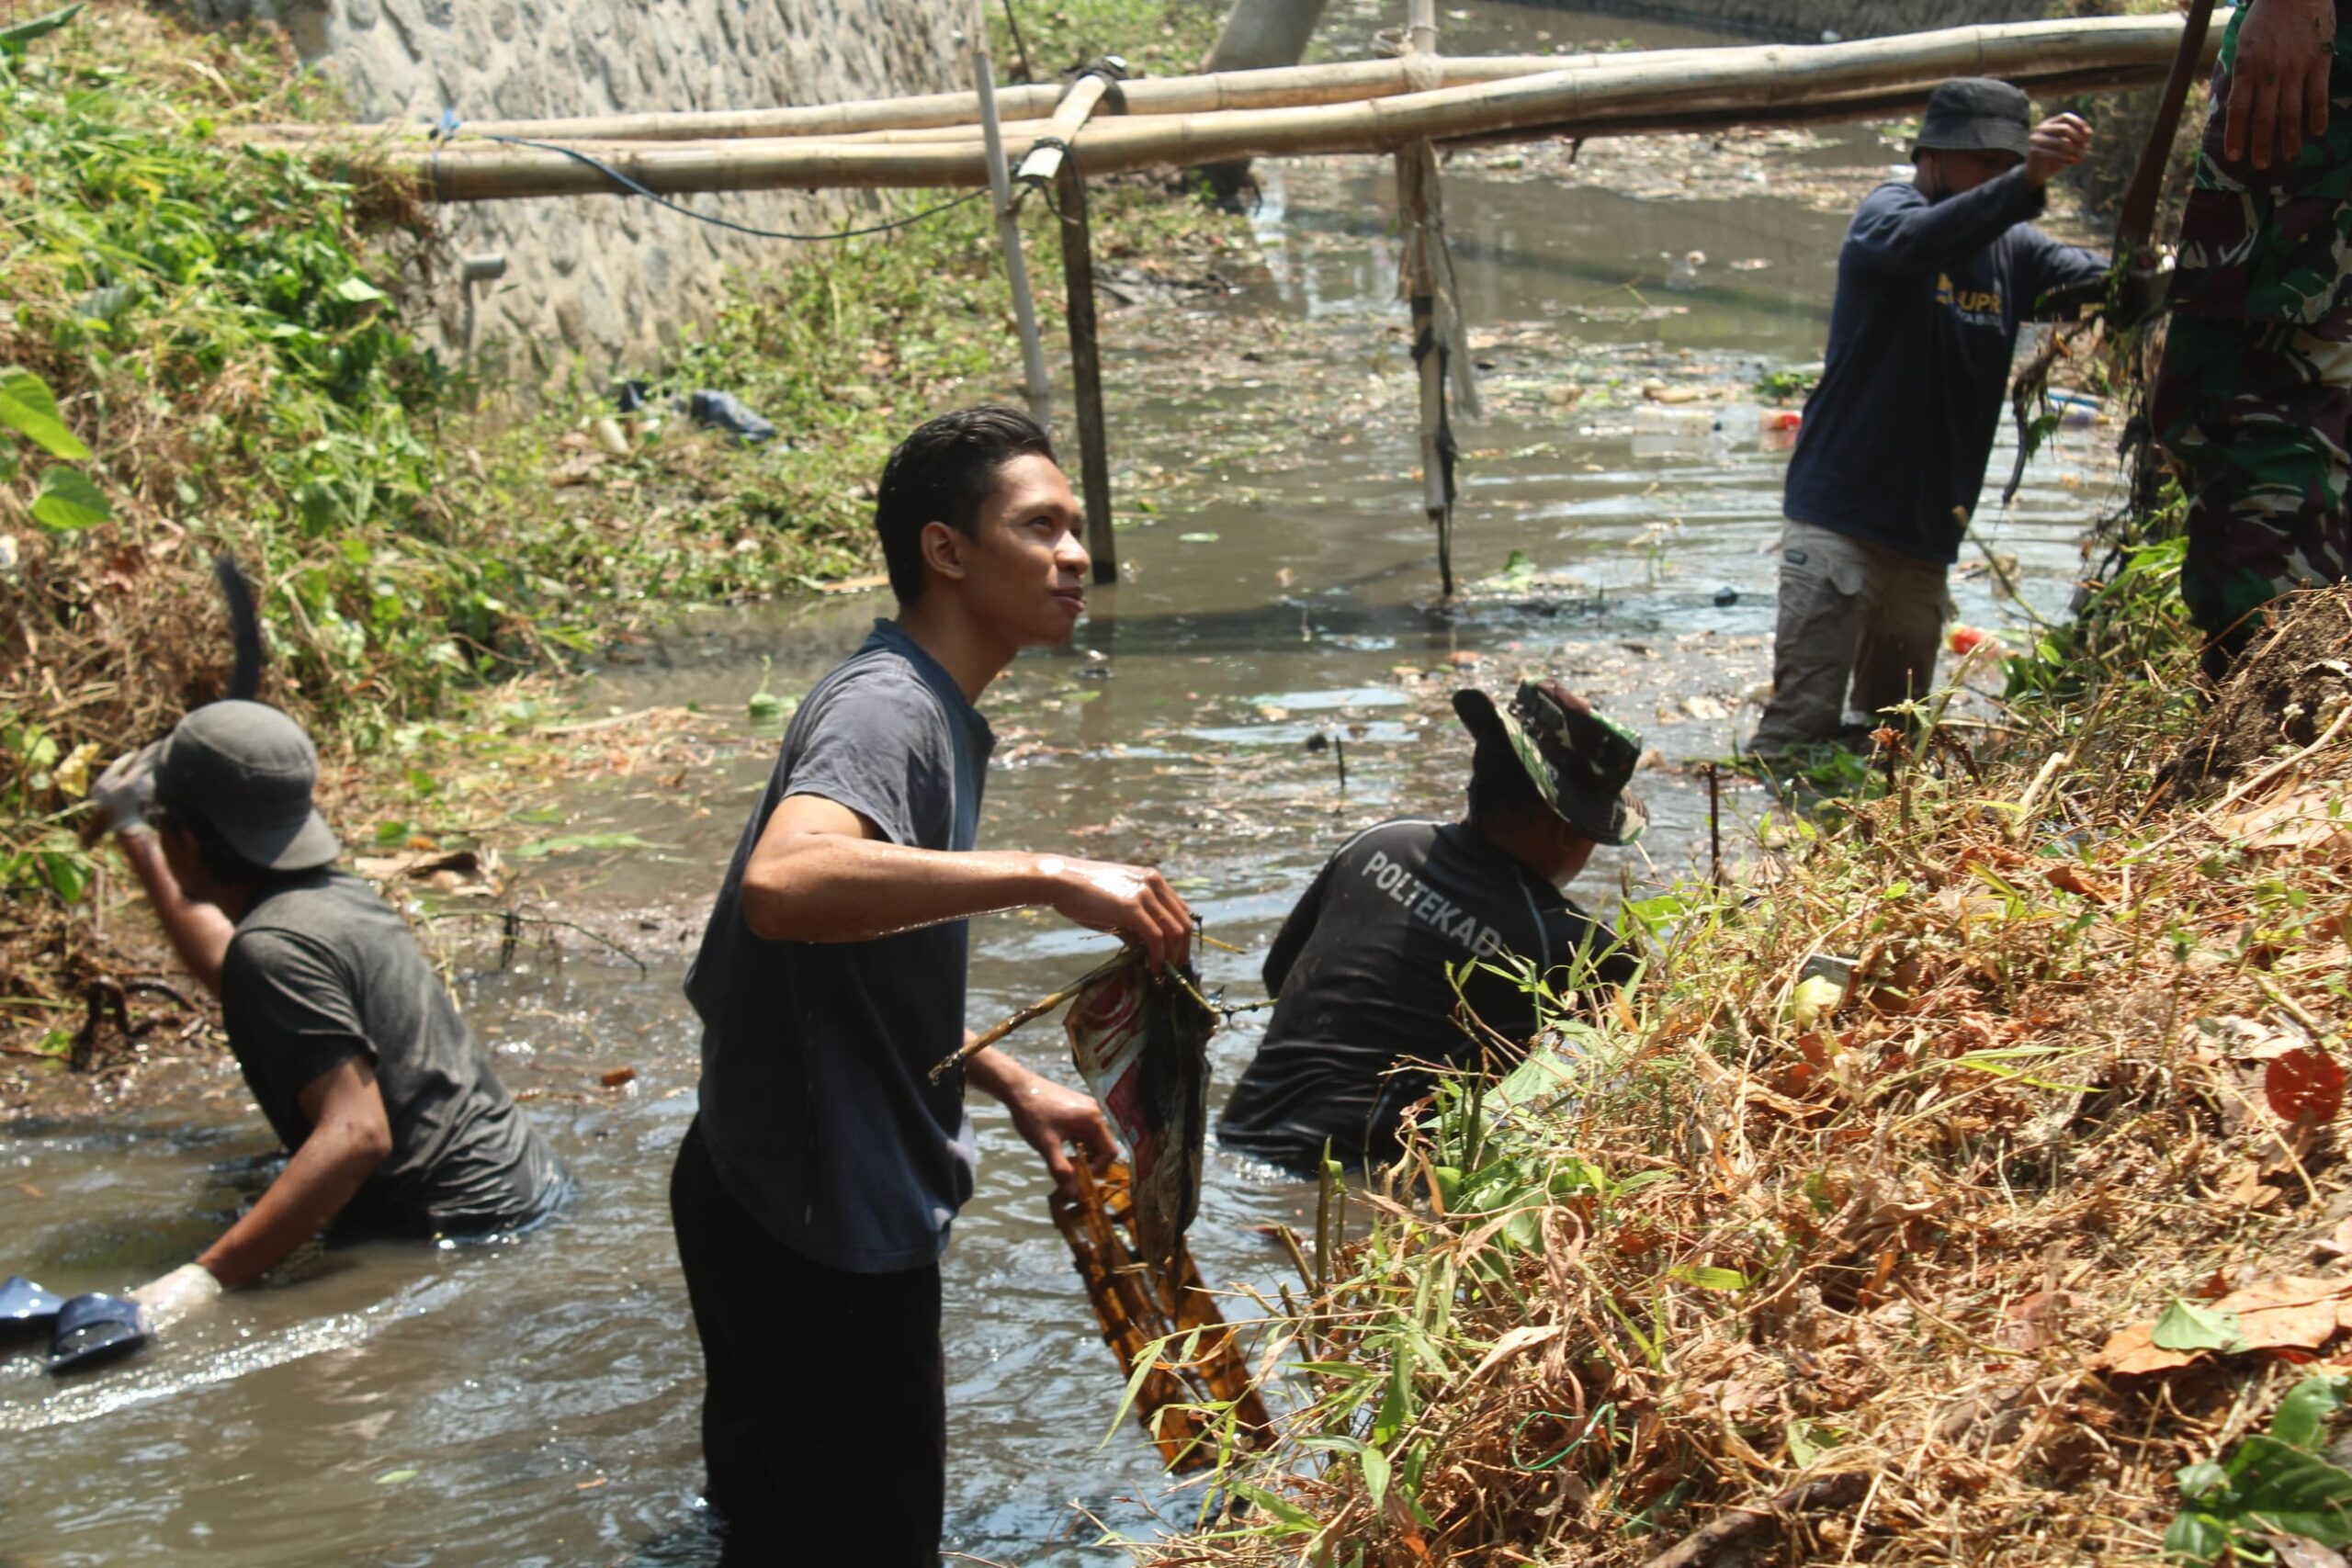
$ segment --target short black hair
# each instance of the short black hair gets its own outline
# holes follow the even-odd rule
[[[159,829],[180,829],[186,830],[194,841],[204,871],[213,881],[229,886],[259,886],[278,874],[246,859],[232,847],[208,818],[186,807],[167,807],[159,802],[149,807],[150,824]]]
[[[941,415],[918,427],[896,447],[886,464],[876,492],[875,521],[891,588],[902,606],[919,600],[926,583],[920,541],[924,526],[939,521],[969,536],[976,532],[978,511],[989,493],[998,469],[1015,457],[1035,453],[1056,461],[1048,434],[1024,412],[1001,406],[982,406]]]
[[[1491,824],[1515,818],[1554,815],[1525,769],[1507,745],[1484,740],[1475,748],[1468,789],[1468,812],[1472,823]]]

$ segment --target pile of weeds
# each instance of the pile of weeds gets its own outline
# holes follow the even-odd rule
[[[9,269],[0,309],[0,1051],[63,1054],[88,987],[114,961],[89,947],[95,859],[76,833],[90,777],[222,688],[231,646],[209,558],[229,549],[254,581],[271,657],[263,695],[302,717],[354,802],[377,786],[429,793],[431,761],[477,728],[511,750],[519,712],[503,684],[601,650],[613,636],[694,605],[795,592],[874,570],[870,486],[894,440],[943,408],[1017,396],[1011,305],[990,223],[978,203],[876,237],[789,247],[684,341],[672,364],[639,367],[652,400],[624,415],[606,378],[585,378],[530,409],[462,376],[407,330],[401,309],[438,262],[428,217],[405,186],[358,156],[320,161],[242,145],[235,123],[344,118],[332,92],[272,30],[207,32],[130,0],[93,1],[0,33],[0,248]],[[1097,254],[1107,265],[1177,271],[1247,242],[1240,226],[1133,181],[1107,185],[1096,205]],[[683,393],[729,390],[779,427],[758,446],[689,422]],[[1046,203],[1030,203],[1023,223],[1038,278],[1058,277],[1058,226]],[[1161,6],[1142,0],[1104,14],[1157,35]],[[1042,288],[1042,314],[1058,334],[1058,289]],[[905,212],[934,207],[949,193],[911,192]]]
[[[1506,1078],[1445,1089],[1402,1163],[1347,1205],[1369,1227],[1341,1240],[1333,1201],[1302,1302],[1271,1316],[1268,1357],[1294,1406],[1270,1457],[1232,1459],[1197,1533],[1144,1553],[1166,1563],[1334,1563],[2051,1562],[2260,1554],[2279,1533],[2352,1544],[2352,1476],[2324,1456],[2352,1364],[2352,1168],[2345,1158],[2343,1034],[2352,990],[2352,588],[2304,594],[2214,711],[2217,725],[2279,686],[2266,660],[2335,665],[2324,712],[2268,714],[2273,743],[2236,774],[2150,799],[2157,770],[2195,739],[2185,640],[2136,687],[2020,712],[2030,731],[2007,757],[1966,758],[1928,732],[1882,761],[1882,790],[1833,828],[1785,825],[1793,845],[1729,887],[1686,886],[1626,910],[1650,957],[1645,981],[1595,1016],[1545,995],[1552,1023]]]

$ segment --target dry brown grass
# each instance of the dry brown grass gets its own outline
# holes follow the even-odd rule
[[[1241,1521],[1146,1553],[1159,1563],[1629,1563],[1649,1562],[1712,1521],[1726,1528],[1668,1562],[2031,1563],[2152,1560],[2180,1500],[2172,1477],[2256,1427],[2301,1360],[2352,1346],[2203,1356],[2183,1370],[2137,1377],[2098,1369],[2097,1353],[2119,1326],[2272,1276],[2339,1272],[2326,1239],[2352,1208],[2339,1110],[2290,1124],[2265,1102],[2269,1059],[2293,1047],[2341,1053],[2352,911],[2351,679],[2352,588],[2306,596],[2273,649],[2224,694],[2211,724],[2242,735],[2286,660],[2309,671],[2305,713],[2270,713],[2271,747],[2228,783],[2144,812],[2156,763],[2189,742],[2150,723],[2146,692],[2114,692],[1973,780],[1899,766],[1892,791],[1814,843],[1774,858],[1735,897],[1692,896],[1642,994],[1549,1069],[1522,1068],[1472,1123],[1465,1096],[1368,1208],[1373,1228],[1328,1264],[1338,1283],[1278,1328],[1322,1370],[1292,1373],[1286,1391],[1305,1400],[1274,1459],[1241,1481],[1272,1500]],[[1797,975],[1814,953],[1860,959],[1834,1011],[1809,1017]],[[1736,1523],[1728,1511],[1787,1495],[1795,1506]]]

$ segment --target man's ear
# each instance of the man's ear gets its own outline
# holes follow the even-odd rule
[[[967,553],[973,541],[967,536],[944,523],[934,521],[926,524],[919,536],[920,554],[930,574],[947,581],[960,581],[967,574]]]

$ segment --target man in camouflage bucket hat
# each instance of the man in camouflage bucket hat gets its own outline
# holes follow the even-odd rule
[[[2254,0],[2235,10],[2223,39],[2210,115],[2183,222],[2165,350],[2151,401],[2151,418],[2189,502],[2183,602],[2206,639],[2205,669],[2217,681],[2260,628],[2262,605],[2292,587],[2344,581],[2352,555],[2346,498],[2352,484],[2352,34],[2340,26],[2336,0]]]
[[[1476,689],[1455,693],[1453,707],[1475,739],[1466,819],[1455,823],[1409,818],[1371,827],[1342,846],[1299,900],[1268,953],[1263,980],[1278,999],[1263,1042],[1219,1121],[1221,1144],[1297,1172],[1313,1174],[1326,1152],[1351,1167],[1395,1156],[1401,1116],[1430,1090],[1430,1065],[1476,1068],[1498,1040],[1518,1046],[1538,1030],[1537,1010],[1512,970],[1523,959],[1560,998],[1632,982],[1637,967],[1611,932],[1561,894],[1599,844],[1630,844],[1646,825],[1642,805],[1624,790],[1642,756],[1642,742],[1555,681],[1522,682],[1508,709]]]

